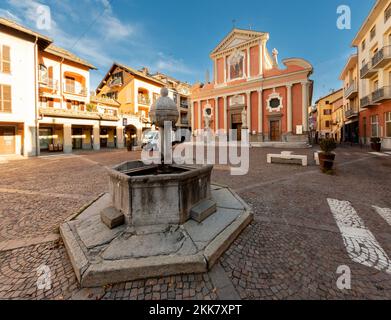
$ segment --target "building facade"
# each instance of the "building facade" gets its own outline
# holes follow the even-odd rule
[[[352,45],[357,48],[358,54],[359,76],[360,120],[360,139],[362,143],[367,144],[370,142],[370,138],[377,137],[382,138],[382,148],[391,149],[391,0],[378,0],[375,4],[353,41]]]
[[[38,58],[39,51],[45,48],[51,43],[50,39],[16,24],[9,20],[0,18],[0,155],[9,154],[28,156],[36,155],[38,142],[37,122],[38,104],[37,74]]]
[[[36,156],[43,152],[61,152],[70,153],[74,150],[81,149],[87,150],[91,149],[98,150],[102,147],[121,147],[122,132],[118,115],[119,106],[115,101],[90,99],[90,70],[96,67],[81,59],[70,52],[54,45],[52,40],[33,31],[6,19],[0,19],[0,45],[1,49],[0,94],[0,154],[13,154],[27,156]]]
[[[153,77],[163,82],[168,89],[169,93],[169,97],[172,98],[177,105],[179,116],[178,122],[176,124],[177,128],[187,129],[191,130],[191,105],[190,101],[191,91],[191,85],[168,76],[161,73],[156,73]]]
[[[114,63],[106,75],[101,82],[96,90],[96,97],[103,99],[111,99],[115,101],[119,104],[119,111],[122,122],[122,129],[125,133],[126,145],[132,147],[139,146],[141,141],[143,132],[152,128],[149,117],[150,106],[157,100],[160,95],[160,91],[165,85],[163,82],[151,76],[146,68],[139,71],[119,63]]]
[[[200,84],[193,86],[191,97],[192,103],[192,127],[195,135],[202,134],[205,128],[205,117],[207,117],[210,129],[217,134],[227,134],[230,129],[249,129],[251,142],[278,141],[284,142],[297,141],[308,141],[309,122],[308,108],[311,104],[313,83],[309,78],[313,71],[312,65],[302,59],[289,59],[283,60],[284,68],[279,68],[278,61],[278,52],[274,48],[272,56],[267,49],[268,33],[237,29],[233,29],[213,51],[210,56],[214,64],[214,79],[212,83]]]
[[[343,90],[341,89],[329,94],[323,97],[316,101],[317,119],[316,123],[318,128],[316,130],[318,139],[329,138],[334,137],[333,126],[336,131],[337,127],[337,113],[334,114],[335,121],[333,121],[333,110],[337,111],[342,105],[343,94]]]
[[[343,92],[341,92],[342,94],[335,97],[335,100],[331,101],[332,109],[332,136],[337,142],[342,143],[344,139],[345,117],[345,113],[343,99]]]
[[[349,57],[348,61],[343,70],[340,76],[340,80],[343,82],[343,105],[344,119],[343,142],[359,143],[359,112],[360,108],[359,93],[359,80],[358,59],[358,55],[354,54]]]

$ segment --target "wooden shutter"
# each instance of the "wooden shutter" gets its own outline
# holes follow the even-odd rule
[[[10,51],[10,47],[8,46],[3,45],[2,50],[2,71],[5,73],[10,73],[11,71],[11,60]]]
[[[12,112],[11,95],[11,86],[6,85],[2,85],[4,86],[1,86],[2,91],[0,99],[1,102],[2,100],[2,111],[5,112]]]

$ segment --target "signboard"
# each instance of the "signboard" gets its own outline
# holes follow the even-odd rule
[[[296,128],[296,134],[298,135],[302,135],[303,133],[303,126],[301,125],[297,125]]]

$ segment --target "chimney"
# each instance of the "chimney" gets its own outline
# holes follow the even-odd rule
[[[149,75],[149,71],[147,67],[143,67],[141,70],[141,71],[145,76]]]

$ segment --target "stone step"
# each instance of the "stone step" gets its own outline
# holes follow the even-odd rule
[[[100,212],[101,220],[110,230],[120,226],[124,224],[125,223],[125,219],[124,215],[120,211],[113,207],[109,207],[104,209]]]
[[[217,207],[216,203],[212,200],[203,200],[196,205],[192,208],[190,213],[192,219],[199,223],[203,222],[206,219],[211,215],[217,211]]]

